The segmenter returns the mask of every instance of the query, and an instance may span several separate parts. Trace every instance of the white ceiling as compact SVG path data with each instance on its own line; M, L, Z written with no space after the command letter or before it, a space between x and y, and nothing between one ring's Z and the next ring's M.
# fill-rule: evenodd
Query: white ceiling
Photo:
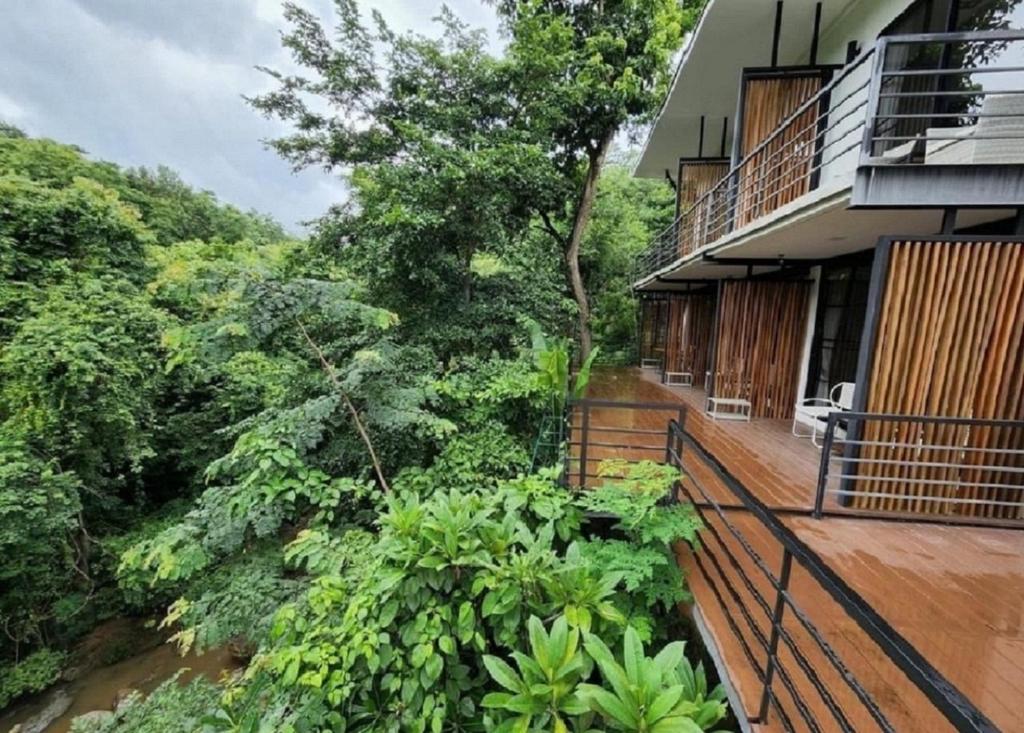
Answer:
M684 52L669 94L659 115L651 130L635 172L636 176L661 178L668 169L674 177L678 157L696 157L698 153L700 118L706 116L704 156L719 155L723 119L728 121L727 156L730 152L734 119L738 98L740 72L744 67L769 67L776 9L776 0L710 0L701 19ZM782 66L806 63L810 52L816 0L784 0L778 62ZM823 0L820 35L824 35L830 26L855 0ZM836 60L818 59L822 62Z

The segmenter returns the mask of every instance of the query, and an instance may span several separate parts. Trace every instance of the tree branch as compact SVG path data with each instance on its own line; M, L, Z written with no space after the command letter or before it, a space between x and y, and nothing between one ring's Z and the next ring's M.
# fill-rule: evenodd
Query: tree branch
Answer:
M334 386L338 391L344 403L352 418L357 430L369 453L377 478L385 493L389 493L390 489L371 439L355 407L340 382L332 365L316 342L312 339L304 325L297 317L295 321L308 344L315 353L323 369Z
M564 251L567 245L567 238L558 231L551 220L547 211L537 211L543 223L543 230L550 234Z

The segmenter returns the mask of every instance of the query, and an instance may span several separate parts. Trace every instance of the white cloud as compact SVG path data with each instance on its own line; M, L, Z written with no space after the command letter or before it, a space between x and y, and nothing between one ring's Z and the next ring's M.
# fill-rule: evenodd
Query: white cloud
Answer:
M27 116L27 110L21 105L11 98L0 92L0 121L12 123L17 123L23 121Z
M0 117L25 127L29 133L80 145L94 156L128 166L165 164L179 171L190 184L216 192L222 199L243 207L269 212L290 228L316 217L346 196L344 182L317 169L295 173L260 141L284 133L282 124L262 119L241 97L266 91L271 82L253 67L260 65L288 69L291 63L278 38L284 23L279 0L177 0L173 2L140 2L136 0L0 0L4 5L0 34ZM417 0L360 0L365 9L376 7L396 29L434 33L431 21L442 4ZM458 0L449 4L457 14L494 32L496 25L492 10L474 0ZM299 0L330 24L331 0Z

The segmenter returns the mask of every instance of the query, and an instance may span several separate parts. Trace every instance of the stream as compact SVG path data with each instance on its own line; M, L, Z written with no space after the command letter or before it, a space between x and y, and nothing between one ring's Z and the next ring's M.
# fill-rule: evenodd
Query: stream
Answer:
M91 668L72 681L59 683L38 695L15 703L0 713L0 733L8 733L16 725L21 724L25 733L68 733L73 717L97 710L112 710L119 693L130 688L147 694L180 669L187 668L178 681L184 683L199 675L203 675L214 681L219 681L222 672L235 670L240 666L226 647L210 650L201 656L192 653L182 657L172 644L158 643L137 654L110 665ZM47 725L40 727L41 719L37 719L48 707L55 711L66 705L70 699L70 705ZM96 650L87 650L96 657ZM29 724L34 720L38 721L36 725Z

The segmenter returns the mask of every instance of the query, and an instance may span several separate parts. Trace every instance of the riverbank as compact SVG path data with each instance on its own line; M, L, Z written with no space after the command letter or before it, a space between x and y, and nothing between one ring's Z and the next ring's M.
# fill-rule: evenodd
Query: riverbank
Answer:
M202 655L190 654L181 657L174 645L166 643L162 634L148 628L139 620L116 619L96 629L76 649L71 667L65 672L65 679L38 695L16 703L0 713L0 733L9 733L16 725L21 725L20 733L68 733L73 718L92 711L113 709L130 689L147 694L181 669L187 669L178 680L183 684L202 674L216 683L222 674L237 669L240 665L227 648L211 650ZM104 664L110 655L124 649L127 644L133 653L117 662Z

